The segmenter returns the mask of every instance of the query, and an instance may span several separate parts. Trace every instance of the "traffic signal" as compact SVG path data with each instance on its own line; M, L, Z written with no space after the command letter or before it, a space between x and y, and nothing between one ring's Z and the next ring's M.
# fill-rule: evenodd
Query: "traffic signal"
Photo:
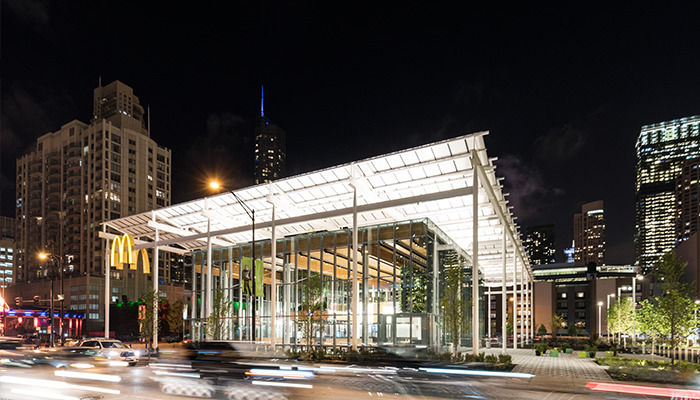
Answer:
M22 305L22 298L20 297L15 297L15 303L17 307L21 307Z
M40 296L37 295L33 296L33 300L34 304L35 307L40 305L39 304Z

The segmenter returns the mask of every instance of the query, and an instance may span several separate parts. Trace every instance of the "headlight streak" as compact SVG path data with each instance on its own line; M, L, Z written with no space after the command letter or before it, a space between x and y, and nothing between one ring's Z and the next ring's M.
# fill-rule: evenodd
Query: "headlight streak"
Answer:
M148 367L155 369L172 369L191 370L191 366L182 365L178 364L154 363L151 363Z
M88 386L71 384L63 381L57 381L9 376L0 376L0 382L5 383L47 388L58 389L76 389L100 392L110 394L120 394L119 390L110 389L99 387ZM63 371L55 371L59 373Z
M251 369L245 373L246 375L253 376L284 377L282 378L297 379L306 379L311 378L315 375L311 372L288 370L279 370L257 369Z
M177 372L159 371L158 370L153 372L157 375L182 377L187 378L200 378L200 374L196 373L179 373Z
M54 371L54 375L60 377L73 378L82 379L103 381L108 382L121 382L121 377L117 375L110 375L94 373L90 373L74 371L68 371L58 370Z
M37 389L29 390L31 389L22 389L12 388L11 391L13 393L22 395L31 398L35 399L40 398L48 399L67 400L81 400L77 397L63 395L55 393L47 393L41 390Z
M643 386L610 383L594 382L589 382L585 385L592 390L623 393L655 396L685 399L700 399L700 391L694 390L670 388Z
M312 389L314 385L304 384L300 384L280 382L262 381L252 381L252 385L269 386L284 387L295 388L299 388Z
M336 368L335 372L341 372L339 373L346 372L372 373L379 374L396 374L398 370L394 369L370 368L343 367L341 368Z
M109 366L115 367L124 366L128 366L129 364L128 362L124 361L110 361L109 364Z
M455 369L431 368L419 368L419 370L430 373L447 374L467 375L474 376L502 377L515 378L524 378L529 379L534 377L535 375L531 374L510 372L488 371L477 370Z
M94 368L94 365L85 363L73 363L69 365L69 366L73 368L84 369Z

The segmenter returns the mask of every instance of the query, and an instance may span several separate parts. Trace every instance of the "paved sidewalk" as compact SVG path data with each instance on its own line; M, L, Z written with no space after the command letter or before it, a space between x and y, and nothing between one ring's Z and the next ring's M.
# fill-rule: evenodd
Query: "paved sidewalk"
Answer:
M583 380L605 382L611 382L612 380L608 375L603 367L593 362L593 359L587 358L578 358L576 354L559 354L559 357L541 356L535 356L533 349L508 349L506 353L512 356L512 361L516 366L513 371L516 372L529 373L541 377L552 377L573 378ZM501 354L501 349L482 349L487 354ZM599 353L602 357L605 353Z

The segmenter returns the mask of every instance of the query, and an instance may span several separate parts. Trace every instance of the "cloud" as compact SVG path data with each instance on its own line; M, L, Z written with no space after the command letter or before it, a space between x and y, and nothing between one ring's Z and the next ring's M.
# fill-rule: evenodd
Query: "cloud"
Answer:
M19 19L31 26L39 30L50 22L49 11L49 6L50 2L47 0L6 0L5 4L7 8L19 17Z
M514 155L506 155L499 158L497 162L497 175L505 177L504 186L504 191L510 194L508 198L510 205L514 207L514 213L519 217L523 219L530 219L539 217L549 211L548 200L560 197L564 195L564 190L559 188L552 188L545 184L541 172L535 167L526 163L520 158Z
M584 146L588 142L589 134L585 131L581 130L571 125L566 125L549 130L547 134L539 136L533 143L535 158L563 160L569 159L576 155Z

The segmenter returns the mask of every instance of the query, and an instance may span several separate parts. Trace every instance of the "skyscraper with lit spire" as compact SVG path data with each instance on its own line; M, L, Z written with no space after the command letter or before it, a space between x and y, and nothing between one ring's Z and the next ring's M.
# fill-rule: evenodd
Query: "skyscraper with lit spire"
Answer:
M286 132L274 124L270 123L269 119L264 114L264 88L261 86L261 105L260 116L256 117L254 130L255 142L255 162L254 175L256 184L269 182L285 176L286 170Z

